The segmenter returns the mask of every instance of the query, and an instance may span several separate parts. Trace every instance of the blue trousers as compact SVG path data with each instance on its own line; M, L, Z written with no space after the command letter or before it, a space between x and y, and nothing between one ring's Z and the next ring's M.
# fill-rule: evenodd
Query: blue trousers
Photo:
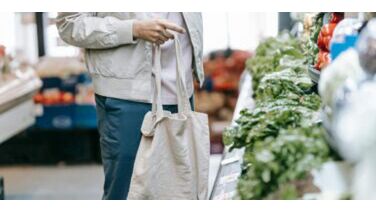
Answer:
M131 101L95 95L98 121L98 127L100 138L100 143L102 162L104 169L105 178L104 187L104 191L102 199L109 200L119 200L126 199L129 189L135 158L141 137L141 133L140 131L144 116L147 112L151 110L151 104ZM173 113L177 112L177 105L164 105L163 108ZM193 96L190 100L193 109Z

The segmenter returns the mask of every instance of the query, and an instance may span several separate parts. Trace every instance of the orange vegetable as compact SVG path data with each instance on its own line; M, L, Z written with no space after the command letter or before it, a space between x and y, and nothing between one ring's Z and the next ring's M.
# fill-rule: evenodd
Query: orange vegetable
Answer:
M326 24L322 27L320 32L318 38L317 44L320 50L329 51L330 43L330 42L332 38L333 33L336 26L336 24L332 23L328 23L330 24Z
M318 56L318 60L315 66L315 69L320 70L320 71L327 66L330 62L330 56L329 52L325 51L321 51L320 49Z

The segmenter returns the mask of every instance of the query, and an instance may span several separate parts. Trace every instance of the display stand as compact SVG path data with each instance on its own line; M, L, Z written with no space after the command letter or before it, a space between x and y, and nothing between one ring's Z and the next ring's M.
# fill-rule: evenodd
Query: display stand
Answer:
M16 77L8 82L2 84L0 88L0 143L1 143L23 130L27 128L32 125L35 121L36 111L36 107L33 101L33 96L36 91L41 87L41 82L39 78L35 75L33 70L28 70L26 71L22 71L16 72Z
M36 111L36 107L33 101L33 96L37 90L41 87L41 82L32 69L22 71L15 71L15 78L2 83L0 87L0 144L8 139L13 136L31 126L35 121ZM4 199L4 184L3 177L0 176L0 200Z
M241 167L244 150L242 149L235 149L230 152L228 148L225 148L221 161L219 169L214 183L213 189L210 196L210 199L215 200L226 200L233 199L236 194L236 189L238 178L241 173ZM244 109L252 109L254 106L254 101L252 97L252 82L251 77L248 71L244 71L241 79L239 96L234 113L232 125L236 125L235 120L237 120L240 115L240 111Z

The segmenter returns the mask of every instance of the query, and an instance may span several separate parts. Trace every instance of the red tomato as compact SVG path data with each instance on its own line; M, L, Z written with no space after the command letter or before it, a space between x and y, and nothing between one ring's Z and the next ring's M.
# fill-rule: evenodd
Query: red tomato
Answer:
M330 40L331 40L334 30L336 26L336 24L330 23L331 24L326 24L322 27L320 32L318 38L317 44L320 50L327 51L329 51Z
M340 21L344 19L344 13L342 12L333 12L332 14L331 12L331 17L329 22L331 23L335 23L336 24L340 22Z
M5 50L6 49L5 46L4 46L0 44L0 57L4 57L6 53Z
M63 92L62 94L61 92L61 103L66 104L70 104L74 102L74 97L72 93L67 92Z
M42 103L44 99L43 95L41 93L37 93L34 97L34 102L37 103Z
M320 71L327 66L330 62L330 56L329 52L325 51L320 51L318 55L318 59L316 65L315 64L315 69L320 70Z

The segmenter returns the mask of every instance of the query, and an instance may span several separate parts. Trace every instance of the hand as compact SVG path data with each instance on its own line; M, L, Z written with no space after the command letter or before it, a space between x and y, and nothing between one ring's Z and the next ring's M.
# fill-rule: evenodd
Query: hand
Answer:
M138 39L142 39L160 45L170 39L174 39L174 35L171 33L167 31L170 30L180 33L185 33L185 29L173 23L166 20L160 19L156 19L154 20L136 20L133 25L133 36Z

